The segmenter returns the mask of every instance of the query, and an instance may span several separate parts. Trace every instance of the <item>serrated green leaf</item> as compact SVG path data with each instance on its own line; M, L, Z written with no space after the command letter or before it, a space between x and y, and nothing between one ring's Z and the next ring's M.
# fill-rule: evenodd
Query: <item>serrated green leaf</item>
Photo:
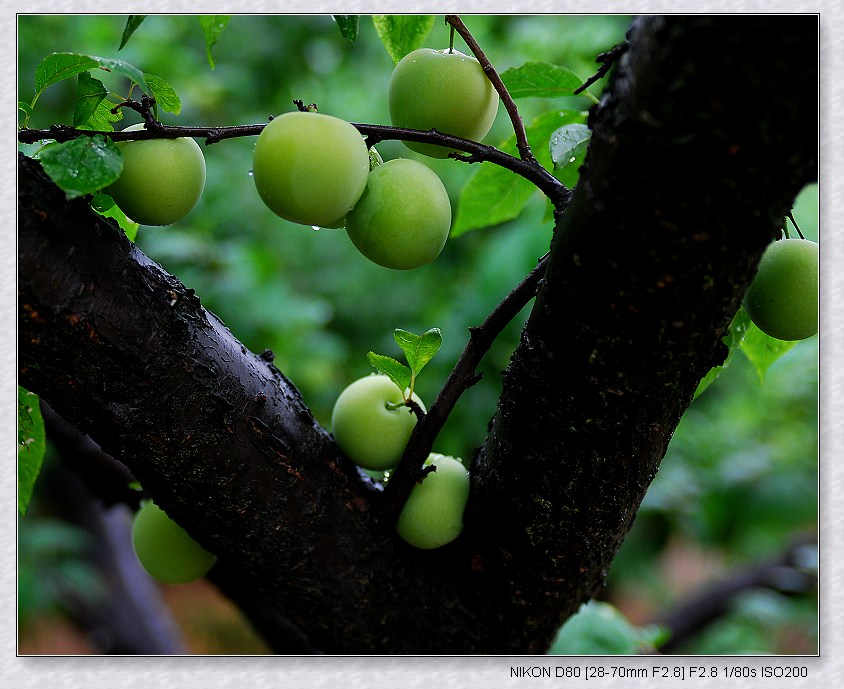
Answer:
M159 76L149 73L145 73L146 82L151 91L151 95L155 98L157 105L163 110L175 114L179 114L181 110L181 102L179 97L175 90L166 80Z
M77 78L77 98L74 107L73 120L73 126L78 127L86 123L95 114L100 103L105 99L108 94L107 89L101 81L92 77L89 72L80 72Z
M40 472L46 447L46 436L44 424L40 409L38 396L18 386L18 510L21 516L25 514L31 500L35 483Z
M551 136L549 142L549 150L555 169L561 169L576 161L578 156L585 150L591 138L592 132L586 124L573 123L565 125L554 132Z
M372 15L372 21L376 31L392 60L396 63L410 52L423 46L425 41L434 25L435 15Z
M39 157L45 171L57 185L65 191L69 199L99 190L116 180L122 170L123 159L122 154L114 142L101 135L82 136L67 142L43 148Z
M537 190L532 183L502 167L484 163L468 180L462 191L451 237L455 237L472 230L494 226L518 217L531 197ZM576 111L554 110L539 115L526 129L528 140L539 163L548 169L553 168L548 144L552 134L565 124L585 121L586 114ZM514 134L499 146L501 150L512 155L517 155L516 139Z
M734 354L739 348L740 344L744 338L751 320L742 306L738 311L731 322L728 332L722 339L728 350L727 354L723 363L718 366L713 367L701 381L698 386L694 394L693 399L698 397L715 382L720 375L730 364Z
M399 388L403 396L411 385L412 374L409 368L393 358L387 356L369 352L368 359L371 365L379 372L389 377Z
M562 66L544 62L529 62L521 66L505 70L500 76L512 98L537 97L550 98L574 95L574 90L581 86L583 81L576 73Z
M147 15L129 15L122 35L120 44L118 48L118 51L122 49L126 44L131 36L140 25L146 19Z
M141 70L127 62L118 59L72 53L54 53L43 59L36 69L35 81L36 89L35 101L47 87L83 72L98 68L125 76L133 83L137 84L147 93L148 88Z
M747 331L740 344L740 348L742 352L752 364L761 382L763 382L766 374L771 365L795 346L797 342L779 340L764 333L749 319Z
M65 79L75 76L79 73L89 71L99 66L97 60L91 56L74 53L52 53L44 58L35 69L35 101L46 88Z
M333 15L333 18L337 25L343 37L351 41L355 41L356 40L359 28L360 15Z
M432 328L420 336L399 328L394 330L394 339L405 354L414 379L439 350L442 343L441 331L437 328Z
M113 124L123 119L123 113L122 109L112 112L113 104L107 100L103 100L97 106L94 112L85 123L78 125L78 129L93 131L114 131Z
M207 61L211 69L215 69L215 64L212 51L226 27L231 19L231 15L199 15L198 19L203 31L205 39Z

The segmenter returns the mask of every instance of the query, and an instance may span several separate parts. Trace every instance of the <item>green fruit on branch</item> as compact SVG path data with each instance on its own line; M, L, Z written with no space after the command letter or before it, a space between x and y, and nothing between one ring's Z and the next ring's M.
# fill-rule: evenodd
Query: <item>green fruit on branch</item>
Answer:
M421 482L414 486L402 510L396 526L398 534L408 543L420 549L431 549L440 547L456 539L463 530L463 513L468 499L470 484L468 471L459 459L431 452L424 466L434 465L437 470L428 473Z
M362 136L353 125L339 118L318 113L295 111L277 116L265 126L256 142L253 155L253 178L261 199L276 215L296 223L321 227L342 227L343 218L355 205L366 187L369 170L369 151Z
M122 141L116 143L123 155L123 168L120 177L104 190L112 197L119 208L132 220L143 225L158 226L169 225L185 217L195 206L203 192L206 178L206 164L202 150L193 138L184 138ZM138 131L144 129L143 123L129 126L123 131Z
M186 531L151 501L144 501L134 516L132 532L132 542L137 558L145 570L154 578L162 583L177 584L186 583L199 579L207 573L216 560L216 556L206 550L193 539Z
M441 252L447 240L451 224L451 207L448 193L436 173L422 163L408 159L394 159L377 166L370 172L366 188L355 208L346 216L346 230L353 243L362 254L379 265L393 269L413 269L432 262Z
M417 420L415 413L405 404L401 391L386 375L369 375L355 381L343 390L336 400L332 414L331 423L335 440L344 453L359 466L367 470L382 471L395 467L401 458ZM424 411L424 405L415 392L411 397Z
M757 272L743 299L745 309L756 326L768 335L777 339L789 341L807 339L818 332L819 245L809 240L796 238L774 241L766 249L760 261Z
M422 48L409 53L398 62L392 73L388 89L388 104L393 126L422 130L434 130L478 142L490 131L497 112L499 100L496 92L477 59L454 50ZM446 158L452 149L443 146L407 141L405 145L417 152L436 158Z

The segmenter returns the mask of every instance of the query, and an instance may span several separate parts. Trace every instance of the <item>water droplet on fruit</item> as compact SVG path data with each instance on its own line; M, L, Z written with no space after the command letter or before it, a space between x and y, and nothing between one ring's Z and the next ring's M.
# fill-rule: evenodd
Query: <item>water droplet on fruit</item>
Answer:
M320 231L321 229L321 227L316 225L312 225L311 228L314 231Z
M252 177L254 176L254 172L251 168L248 172L248 176Z
M575 156L571 156L573 157L570 157L568 162L571 163L575 161Z

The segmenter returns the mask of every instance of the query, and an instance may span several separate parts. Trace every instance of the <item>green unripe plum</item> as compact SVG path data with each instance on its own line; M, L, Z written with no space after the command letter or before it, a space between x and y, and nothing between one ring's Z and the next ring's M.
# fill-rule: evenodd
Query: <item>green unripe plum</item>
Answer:
M417 420L416 414L404 402L401 392L394 382L385 375L368 375L353 382L341 392L334 405L331 421L335 441L347 456L360 467L374 471L384 471L397 465L406 447ZM425 411L422 400L414 393L411 397Z
M497 113L499 98L477 59L457 51L421 48L408 54L398 62L391 76L388 89L388 104L393 126L424 130L435 129L440 132L479 142L489 131ZM435 158L445 158L453 150L444 146L406 141L405 145L413 150Z
M397 270L413 269L432 262L441 252L447 240L451 224L451 208L449 196L438 175L422 163L409 159L393 159L375 167L370 174L365 191L356 206L346 217L346 230L352 242L362 254L378 265Z
M782 340L790 341L806 339L818 333L819 245L809 240L795 238L775 241L770 244L763 254L758 267L758 271L744 297L744 306L751 319L758 328L770 336Z
M152 577L163 583L176 584L186 583L199 579L207 573L216 560L216 556L206 550L193 539L187 532L151 501L144 501L134 516L132 532L132 543L139 562Z
M398 534L408 543L420 549L431 549L440 547L456 539L463 530L463 512L468 499L470 486L469 475L464 465L456 458L432 452L424 464L436 466L436 471L428 473L421 482L414 486L402 510L396 526Z
M158 226L169 225L185 217L195 206L202 194L206 179L206 162L200 146L191 138L124 141L116 143L123 155L123 169L118 179L105 189L122 211L132 220L143 225ZM128 127L123 131L136 131L145 129L142 123Z
M253 178L261 199L276 215L296 223L322 227L340 227L344 217L357 202L365 188L369 171L369 151L362 136L352 124L336 117L318 113L294 111L282 114L269 122L263 129L256 142L253 155Z

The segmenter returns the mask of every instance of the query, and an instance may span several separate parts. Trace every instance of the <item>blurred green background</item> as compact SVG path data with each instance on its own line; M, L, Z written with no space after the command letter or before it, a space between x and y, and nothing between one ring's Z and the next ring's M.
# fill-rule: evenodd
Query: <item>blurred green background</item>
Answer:
M254 138L225 140L205 149L208 171L207 186L198 207L184 220L168 228L140 227L136 242L145 253L183 281L253 351L273 350L277 366L298 386L320 422L328 427L332 403L343 386L371 370L365 354L370 350L399 357L391 332L397 327L419 333L439 326L445 343L419 380L417 392L431 402L466 342L468 327L479 323L547 250L551 232L545 201L537 195L519 220L450 240L437 262L409 272L388 271L365 260L341 230L314 230L282 221L261 204L249 174ZM796 534L815 533L817 513L817 337L798 345L771 368L763 383L741 355L691 407L677 431L661 469L599 597L613 604L633 626L645 625L702 586L729 576L731 571L782 551ZM366 16L354 43L342 38L330 16L234 16L214 50L216 69L208 67L202 34L195 16L149 16L121 52L117 51L126 16L18 15L18 99L32 100L34 67L49 53L66 51L120 58L168 80L182 98L182 114L161 118L171 124L218 125L260 123L293 107L292 99L318 103L320 111L355 122L389 124L385 91L393 64ZM463 18L499 72L532 60L554 62L587 77L595 70L594 57L624 39L629 16L472 16ZM728 614L682 647L688 653L814 653L817 647L817 599L813 592L797 596L765 591L736 601ZM468 459L483 439L498 396L501 374L517 341L527 310L505 330L482 363L483 381L464 395L434 449ZM23 544L41 525L54 534L49 500L37 494L31 513L20 522L19 575L22 594L55 574ZM46 89L29 124L34 128L71 120L76 81L69 80ZM61 607L20 601L21 651L48 652L37 632L46 617L61 615ZM177 601L192 597L167 594L196 653L262 652L261 642L198 642ZM474 169L462 163L424 158L445 182L454 206ZM818 190L813 186L802 193L794 212L804 234L817 240ZM587 109L586 98L518 101L525 121L552 108ZM243 623L208 588L202 588L211 608L221 611L224 630ZM511 134L503 108L486 142L496 144ZM396 141L378 145L383 158L418 157ZM446 47L449 31L439 16L426 46ZM96 75L115 91L125 87L114 77ZM128 112L127 124L139 118Z

